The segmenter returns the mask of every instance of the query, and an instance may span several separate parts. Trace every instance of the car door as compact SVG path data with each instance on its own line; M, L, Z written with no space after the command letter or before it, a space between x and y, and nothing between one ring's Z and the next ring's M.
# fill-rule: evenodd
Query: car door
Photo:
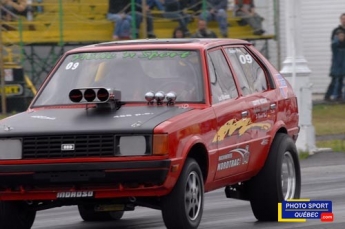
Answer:
M208 63L210 86L211 88L213 108L217 118L217 133L213 139L213 144L217 144L217 153L218 157L215 179L220 179L234 175L245 171L247 167L249 154L248 149L250 137L246 131L247 125L245 121L248 114L248 109L246 100L240 97L234 79L223 51L223 50L219 48L208 51Z
M277 116L276 109L277 111L276 93L273 87L268 80L270 76L268 71L256 56L243 46L239 46L235 47L231 46L232 47L225 47L225 51L233 71L238 81L240 88L240 94L245 101L248 113L248 121L253 128L247 129L247 132L250 136L250 142L249 146L250 150L250 160L249 165L254 164L261 159L260 154L268 150L270 139L269 131L273 126Z

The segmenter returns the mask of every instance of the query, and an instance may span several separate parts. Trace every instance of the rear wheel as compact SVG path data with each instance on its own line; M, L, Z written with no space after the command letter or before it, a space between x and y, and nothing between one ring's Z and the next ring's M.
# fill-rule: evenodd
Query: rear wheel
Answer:
M260 172L248 182L248 188L250 195L250 201L253 213L259 221L278 221L278 203L288 199L296 199L300 198L301 186L301 175L298 154L294 141L286 134L278 133L273 142L267 159L264 166Z
M105 221L116 220L120 220L124 214L124 211L108 212L99 212L95 211L94 207L96 206L92 205L78 205L79 214L84 221Z
M0 201L0 228L9 229L30 229L32 226L34 222L36 214L35 210L30 209L30 207L26 202L22 201Z
M202 174L199 166L195 160L190 158L187 158L185 165L175 186L171 193L163 200L162 210L162 214L165 225L168 229L195 229L199 226L202 216L203 212L204 198L204 186Z

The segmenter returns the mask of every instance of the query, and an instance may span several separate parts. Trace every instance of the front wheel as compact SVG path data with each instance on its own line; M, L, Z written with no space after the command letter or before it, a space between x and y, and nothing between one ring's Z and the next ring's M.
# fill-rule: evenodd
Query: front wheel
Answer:
M296 199L300 198L301 186L301 175L298 154L294 141L286 134L278 133L274 139L271 148L264 166L260 172L247 183L249 192L249 196L252 209L254 216L260 221L278 221L278 203L290 199Z
M9 229L30 229L32 226L34 222L36 215L36 211L32 209L30 209L30 207L26 202L22 201L0 201L0 228Z
M187 158L185 165L175 186L171 193L163 200L162 210L162 214L165 225L168 229L195 229L199 226L202 216L203 212L204 198L204 188L203 177L199 166L197 162L193 159Z

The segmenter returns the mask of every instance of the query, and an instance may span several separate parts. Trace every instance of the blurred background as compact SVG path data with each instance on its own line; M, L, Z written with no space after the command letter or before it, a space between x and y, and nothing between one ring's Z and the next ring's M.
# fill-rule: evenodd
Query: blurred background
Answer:
M10 11L7 6L10 0L1 0L0 50L1 85L5 85L5 90L1 90L1 112L5 115L24 111L48 74L60 56L67 50L87 44L110 41L114 39L113 33L116 23L107 18L111 1L116 5L117 0L20 0L14 1L25 5L25 11ZM255 0L255 10L263 19L262 23L263 33L256 34L253 28L235 13L235 0L227 0L226 15L228 33L224 36L216 20L207 23L207 27L219 37L224 37L248 40L254 44L270 61L279 70L283 69L288 53L287 39L289 31L286 23L293 17L297 17L299 29L294 36L298 38L299 48L298 53L305 58L306 64L310 70L309 78L314 106L318 115L323 120L315 124L315 116L313 112L313 122L316 127L316 135L340 134L337 139L341 148L344 141L342 124L342 115L336 123L330 114L324 116L330 107L337 107L333 115L340 115L343 111L343 106L341 102L329 104L322 101L330 80L329 74L331 62L331 31L340 24L340 15L345 12L345 1L337 0L300 0L298 15L288 15L287 4L289 0ZM132 31L129 37L123 39L139 39L151 37L164 38L173 38L173 32L180 24L179 19L167 16L167 8L165 3L173 0L158 0L161 4L152 4L153 0L126 0L126 9L126 13L134 18L143 17L141 24L136 20L132 20L131 25ZM191 35L198 30L198 20L209 8L209 0L175 0L180 2L180 8L173 12L184 19L188 18L187 27ZM147 18L152 19L153 35L148 32L147 28L151 26ZM321 133L318 125L325 125Z

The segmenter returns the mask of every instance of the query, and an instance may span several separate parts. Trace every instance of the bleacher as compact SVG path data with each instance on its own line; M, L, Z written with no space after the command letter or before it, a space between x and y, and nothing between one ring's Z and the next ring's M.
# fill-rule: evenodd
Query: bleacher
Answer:
M105 17L107 10L108 4L106 0L63 0L59 1L55 0L43 0L43 3L39 4L33 4L34 8L42 7L43 11L41 12L35 12L33 21L27 21L25 17L21 17L16 21L6 23L8 30L3 31L3 43L16 43L23 42L24 44L39 43L53 43L84 42L89 42L108 41L111 37L113 25Z
M21 17L17 20L12 22L4 22L6 25L2 33L3 37L3 43L8 44L22 43L22 44L45 43L81 43L79 42L89 43L111 41L114 24L106 19L106 15L108 7L108 0L43 0L41 4L33 3L34 7L43 7L43 12L35 12L33 21L27 21L25 17ZM230 10L229 13L228 21L229 27L229 37L249 40L264 39L272 39L274 35L264 35L260 36L254 35L252 30L248 25L242 26L240 22L241 18L235 18ZM171 38L173 29L178 26L178 22L163 17L162 12L155 10L152 13L154 17L154 31L158 38ZM218 27L217 22L210 22L208 26L211 29L220 37L220 33ZM196 30L197 19L192 22L188 26L191 32Z
M33 0L33 7L37 9L41 7L41 11L36 10L32 21L28 21L26 17L19 16L15 21L7 22L1 20L2 26L1 35L1 45L8 47L9 50L12 46L21 48L20 65L25 65L25 72L32 81L36 88L40 86L49 71L64 51L69 48L86 44L111 41L114 28L114 24L106 19L108 7L108 0L42 0L40 4ZM268 40L273 39L274 35L265 35L261 36L253 35L253 30L247 25L242 27L240 18L233 17L233 13L229 11L228 21L229 29L229 38L235 38L249 40L261 40L262 46L260 49L264 55L268 56ZM171 38L174 28L178 27L178 22L163 17L163 12L153 9L152 14L154 18L154 31L158 38ZM217 22L209 22L208 27L221 37ZM197 29L197 16L195 16L193 22L187 26L192 34ZM141 29L140 38L144 38L143 28L145 24L141 23Z

